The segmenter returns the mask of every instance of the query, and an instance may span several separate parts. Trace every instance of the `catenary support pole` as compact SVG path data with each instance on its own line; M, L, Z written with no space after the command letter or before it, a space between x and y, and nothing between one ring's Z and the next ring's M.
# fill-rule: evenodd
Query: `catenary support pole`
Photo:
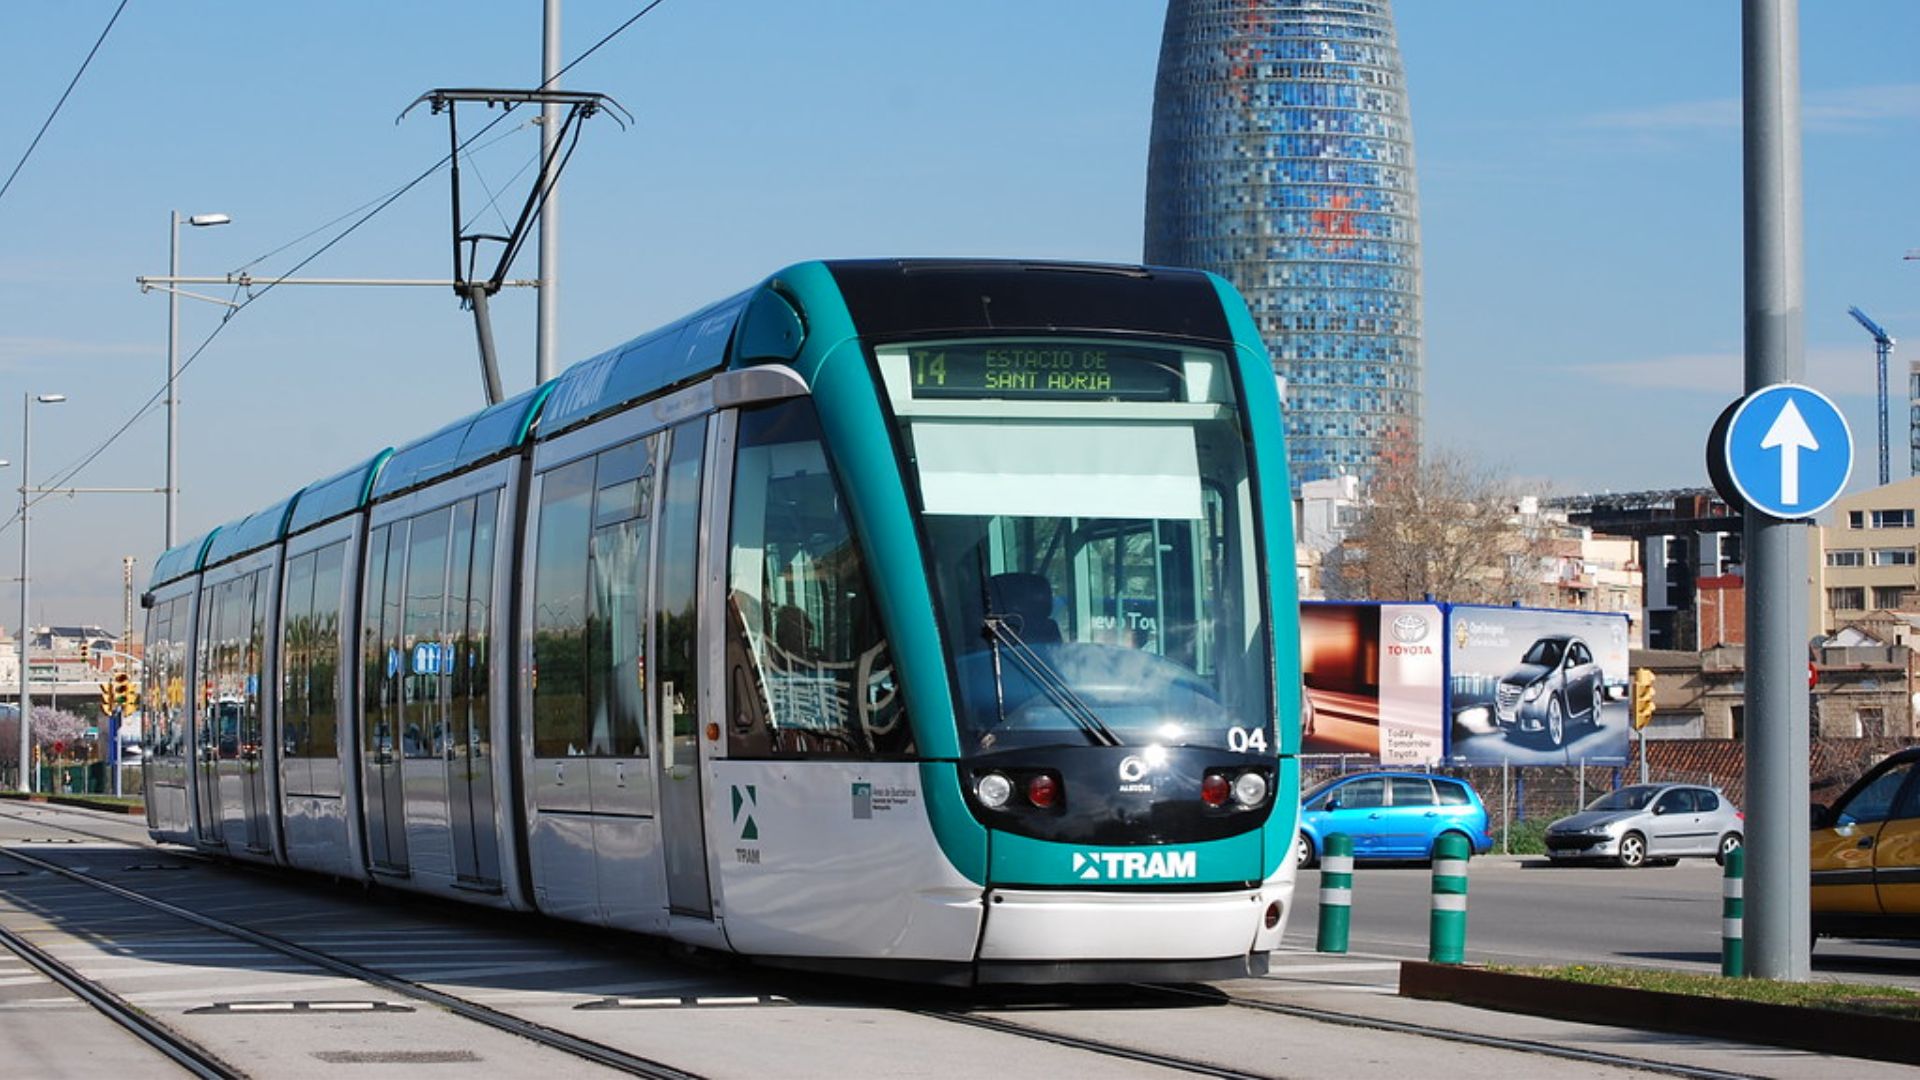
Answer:
M1806 676L1808 612L1806 523L1778 520L1748 507L1745 513L1747 569L1745 743L1749 797L1747 812L1752 888L1746 921L1748 969L1758 977L1803 981L1810 975L1809 893L1809 780ZM1797 0L1744 0L1743 15L1745 390L1750 394L1773 383L1802 381L1805 371L1801 154Z
M559 202L557 180L549 190L539 209L538 276L539 280L536 337L536 386L555 376L557 361L559 246ZM542 90L557 90L561 63L560 0L544 0L543 35ZM560 107L548 102L541 107L540 142L541 161L553 161L561 120Z

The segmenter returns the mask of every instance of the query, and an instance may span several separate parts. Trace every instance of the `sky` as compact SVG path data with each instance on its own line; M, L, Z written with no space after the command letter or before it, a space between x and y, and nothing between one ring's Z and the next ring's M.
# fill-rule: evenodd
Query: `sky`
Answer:
M169 212L230 214L229 226L181 229L182 274L445 279L452 264L446 118L406 106L433 87L530 87L540 82L541 0L128 3L32 152L28 151L121 0L11 0L0 7L0 180L28 155L0 202L0 458L0 487L17 510L26 396L64 392L67 402L32 406L30 482L34 487L158 489L165 481L166 300L133 280L167 273ZM874 256L993 256L1138 261L1162 0L814 0L666 0L567 72L561 86L606 93L632 116L590 118L560 189L559 360L571 364L807 258ZM1705 486L1704 441L1713 417L1742 391L1740 4L1660 1L1398 0L1396 18L1409 83L1422 214L1427 444L1556 494ZM246 306L180 301L179 533L192 538L484 405L472 323L448 289L290 286L260 291L189 287ZM1854 490L1877 473L1873 343L1845 312L1858 304L1898 339L1920 323L1920 228L1920 82L1912 75L1920 8L1909 0L1826 0L1801 10L1807 379L1846 410L1858 448ZM132 556L137 594L164 544L163 500L156 494L83 491L40 499L31 512L32 622L123 626L122 558ZM517 111L473 145L463 199L482 231L503 231L522 200L538 134ZM508 289L493 301L506 393L534 383L532 291ZM569 63L646 6L646 0L564 2L561 55ZM18 623L18 521L0 530L0 627ZM1893 353L1893 478L1906 477L1905 352ZM498 115L462 108L462 138ZM535 276L532 242L510 276Z

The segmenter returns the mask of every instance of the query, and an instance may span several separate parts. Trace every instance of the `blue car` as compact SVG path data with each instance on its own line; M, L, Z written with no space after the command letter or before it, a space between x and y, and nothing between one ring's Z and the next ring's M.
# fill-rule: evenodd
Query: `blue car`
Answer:
M1465 837L1476 855L1491 849L1488 814L1479 796L1467 783L1451 778L1424 774L1375 772L1343 776L1317 786L1303 798L1300 828L1296 840L1296 862L1303 867L1317 864L1327 837L1340 832L1352 837L1356 859L1430 860L1436 839L1449 831Z

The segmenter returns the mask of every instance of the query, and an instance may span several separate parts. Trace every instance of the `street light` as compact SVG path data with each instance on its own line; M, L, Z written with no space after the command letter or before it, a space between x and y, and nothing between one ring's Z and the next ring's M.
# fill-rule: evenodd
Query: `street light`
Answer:
M165 496L165 549L172 549L177 543L176 508L178 489L177 466L177 410L176 383L178 375L178 292L169 287L166 404L167 424ZM170 213L169 278L179 277L178 258L179 227L183 219L177 210ZM203 227L230 224L230 216L223 213L195 214L184 219L190 226Z
M31 794L36 783L31 770L30 712L31 706L28 656L29 642L29 538L28 521L30 485L29 473L31 408L35 403L56 404L67 400L64 394L27 394L23 395L23 427L20 518L21 536L20 597L20 624L17 631L19 659L18 693L19 707L20 791Z

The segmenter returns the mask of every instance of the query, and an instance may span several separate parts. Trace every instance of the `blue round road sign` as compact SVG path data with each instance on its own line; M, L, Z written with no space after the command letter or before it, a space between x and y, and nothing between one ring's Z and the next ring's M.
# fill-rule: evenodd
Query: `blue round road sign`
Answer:
M1782 519L1809 518L1828 507L1844 490L1854 461L1850 428L1841 412L1828 397L1806 386L1780 382L1749 394L1733 411L1718 449L1727 474L1741 498L1758 511Z

